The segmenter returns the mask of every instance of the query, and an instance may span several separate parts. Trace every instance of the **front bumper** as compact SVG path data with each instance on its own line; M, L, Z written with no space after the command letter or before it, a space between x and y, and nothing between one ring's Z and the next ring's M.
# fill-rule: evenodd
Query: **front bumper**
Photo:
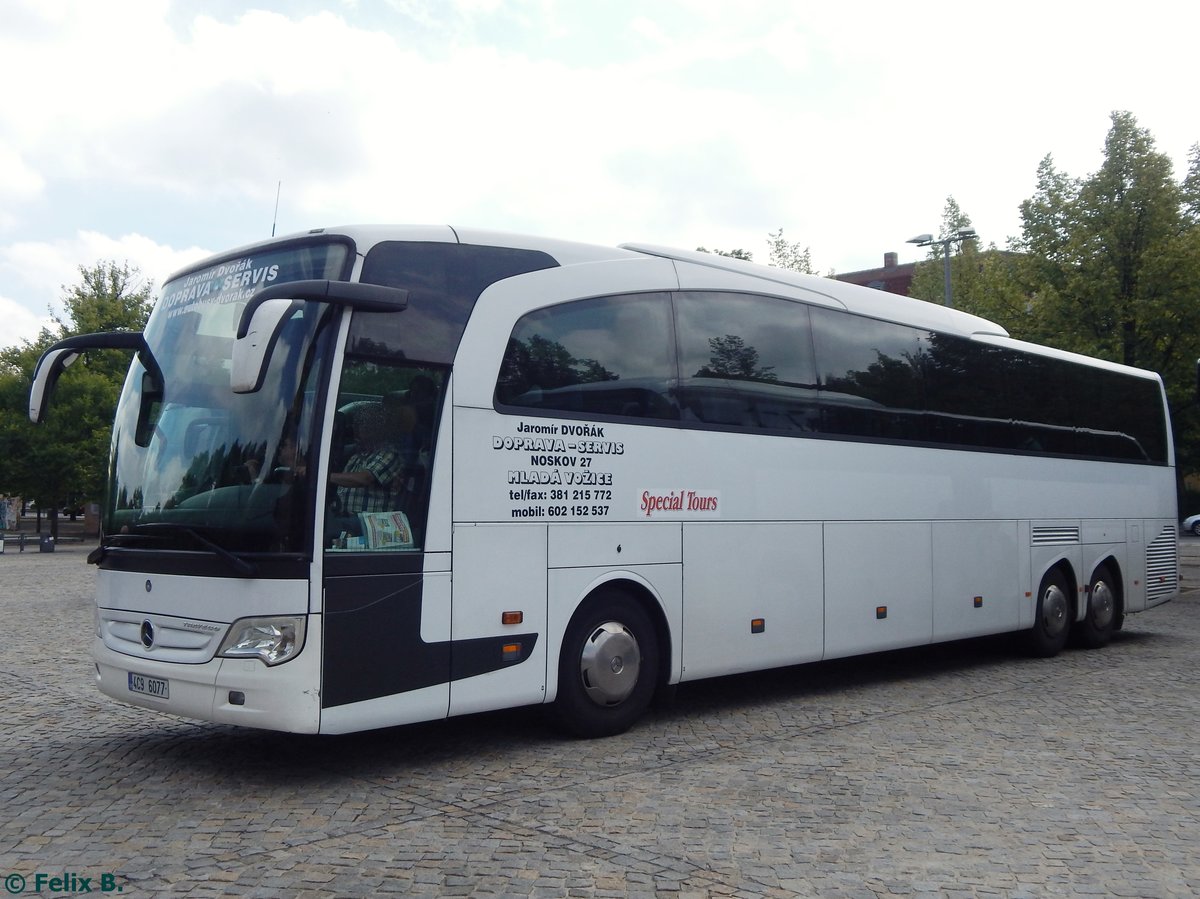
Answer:
M94 639L92 652L96 667L97 684L101 692L125 703L197 720L298 733L318 733L320 725L321 630L319 616L311 616L304 648L296 657L280 665L268 667L257 659L236 659L216 658L201 664L172 663L135 657L112 650L99 638ZM129 672L169 681L169 698L163 699L130 691L128 676ZM232 702L230 693L241 694L242 704Z

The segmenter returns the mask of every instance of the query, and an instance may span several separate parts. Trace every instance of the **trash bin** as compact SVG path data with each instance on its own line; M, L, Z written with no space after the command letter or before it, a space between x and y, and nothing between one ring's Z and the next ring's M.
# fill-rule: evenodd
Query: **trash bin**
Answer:
M45 553L50 552L54 552L55 547L53 537L49 535L41 535L39 543L39 552Z

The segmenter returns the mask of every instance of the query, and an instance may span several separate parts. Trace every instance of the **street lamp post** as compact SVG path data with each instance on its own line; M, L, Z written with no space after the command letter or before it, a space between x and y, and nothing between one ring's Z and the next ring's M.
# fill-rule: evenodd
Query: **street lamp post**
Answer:
M949 308L953 308L950 259L950 246L954 243L976 238L977 234L974 229L964 228L957 231L951 236L936 240L930 233L922 234L905 241L923 247L935 245L943 246L944 262L944 304Z

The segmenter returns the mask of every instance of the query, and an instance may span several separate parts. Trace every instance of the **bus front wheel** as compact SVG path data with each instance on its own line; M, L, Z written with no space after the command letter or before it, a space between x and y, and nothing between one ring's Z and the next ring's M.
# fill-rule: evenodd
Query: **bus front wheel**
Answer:
M605 591L593 597L578 611L566 631L560 654L558 691L553 710L560 725L575 736L591 738L623 733L645 711L654 695L659 664L659 652L654 625L643 608L625 592Z
M1027 632L1027 644L1031 654L1038 657L1050 657L1059 653L1065 645L1071 631L1072 607L1069 587L1061 570L1056 568L1046 573L1040 585L1033 627Z

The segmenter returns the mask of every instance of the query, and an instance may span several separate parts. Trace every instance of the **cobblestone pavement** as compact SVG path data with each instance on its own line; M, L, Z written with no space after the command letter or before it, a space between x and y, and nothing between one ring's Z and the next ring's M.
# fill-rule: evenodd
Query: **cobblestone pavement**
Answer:
M676 702L620 737L590 742L563 740L531 709L343 737L307 738L188 722L110 702L94 690L86 650L92 628L92 572L80 547L0 555L0 693L5 701L0 743L0 874L9 893L64 895L121 888L121 895L373 896L377 894L515 896L1030 896L1192 896L1200 894L1200 675L1200 542L1188 540L1183 598L1129 620L1108 649L1068 651L1050 661L1020 658L1005 640L984 640L699 683L681 688Z

